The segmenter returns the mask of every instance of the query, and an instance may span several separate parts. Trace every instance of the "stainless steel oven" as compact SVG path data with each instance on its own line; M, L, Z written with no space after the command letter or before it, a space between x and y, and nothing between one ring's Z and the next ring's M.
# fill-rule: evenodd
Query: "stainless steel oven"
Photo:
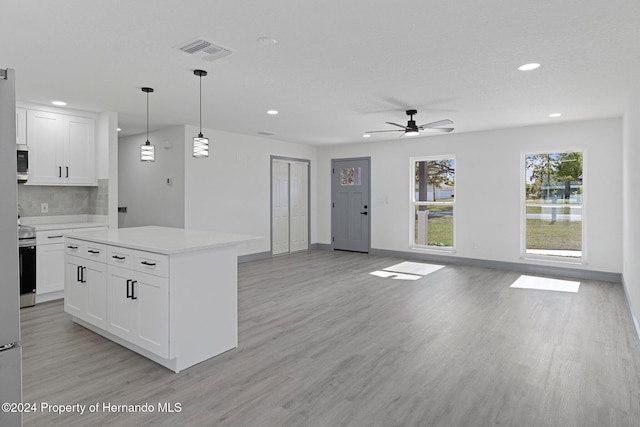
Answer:
M19 242L19 270L20 304L20 308L31 306L35 305L36 293L36 245L35 228L28 226L20 225L18 230Z

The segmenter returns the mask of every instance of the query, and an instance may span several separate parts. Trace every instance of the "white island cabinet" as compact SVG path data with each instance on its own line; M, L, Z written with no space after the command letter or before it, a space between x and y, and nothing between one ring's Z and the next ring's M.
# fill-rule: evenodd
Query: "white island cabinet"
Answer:
M238 343L237 282L237 245L259 238L254 236L151 226L75 233L65 237L65 311L72 315L75 322L153 360L176 372L236 347Z

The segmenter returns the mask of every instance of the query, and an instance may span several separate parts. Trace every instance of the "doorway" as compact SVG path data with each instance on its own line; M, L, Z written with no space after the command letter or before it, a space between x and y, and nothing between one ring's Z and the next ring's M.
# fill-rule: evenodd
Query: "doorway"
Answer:
M309 177L310 161L306 160L272 156L271 161L271 240L272 255L282 254L307 250L309 249Z
M361 252L369 252L370 246L370 158L355 158L351 159L333 159L331 164L332 170L332 183L331 187L332 205L332 218L331 222L332 236L332 245L333 249Z

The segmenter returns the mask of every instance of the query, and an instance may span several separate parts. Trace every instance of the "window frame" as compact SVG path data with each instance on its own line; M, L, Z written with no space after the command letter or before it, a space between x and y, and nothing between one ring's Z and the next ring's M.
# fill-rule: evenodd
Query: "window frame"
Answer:
M587 150L583 148L565 149L560 149L521 151L520 156L520 213L521 217L520 222L521 232L520 245L521 259L529 261L545 261L553 263L557 263L579 265L587 265L587 259L587 203L588 197ZM581 257L565 257L557 255L548 255L527 253L527 215L526 188L526 157L530 155L574 153L577 152L582 153L582 201L580 205L573 204L581 207ZM568 205L556 204L546 204L543 206L552 207L565 207Z
M412 250L427 251L431 251L441 253L455 253L456 249L456 207L457 191L454 191L454 199L450 202L425 202L416 200L416 185L415 170L417 162L430 161L453 160L455 165L454 188L457 188L457 160L455 154L444 154L442 155L416 156L409 158L409 246ZM427 206L429 205L451 206L453 215L452 246L440 246L420 245L416 243L415 222L416 224L416 206Z

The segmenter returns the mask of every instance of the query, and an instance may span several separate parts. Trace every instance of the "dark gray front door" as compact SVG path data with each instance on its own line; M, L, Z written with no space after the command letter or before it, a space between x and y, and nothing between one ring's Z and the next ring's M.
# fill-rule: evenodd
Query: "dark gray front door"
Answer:
M370 176L369 172L370 162L368 158L361 158L357 159L332 159L332 244L334 249L362 252L369 252L370 244L370 205L369 182Z

